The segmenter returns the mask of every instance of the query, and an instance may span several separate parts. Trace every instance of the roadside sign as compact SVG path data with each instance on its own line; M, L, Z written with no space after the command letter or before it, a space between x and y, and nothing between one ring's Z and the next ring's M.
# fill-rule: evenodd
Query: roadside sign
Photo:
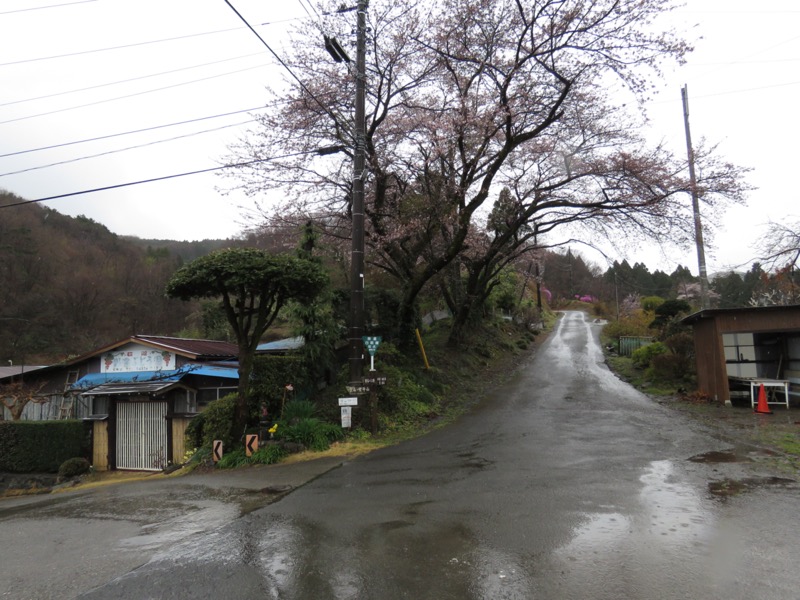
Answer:
M340 408L341 407L357 406L358 402L358 397L342 397L338 399Z
M341 414L342 428L351 428L352 407L348 406L341 406Z
M366 385L385 385L387 381L387 377L383 375L374 374L376 375L368 375L362 377L362 382Z
M346 389L348 393L353 394L363 394L369 392L369 387L365 385L345 385Z
M214 463L218 462L222 458L223 454L223 442L220 440L214 440L212 443L212 459Z
M382 336L363 336L362 340L371 357L376 353L378 347L382 340Z
M245 443L246 456L251 456L258 448L258 435L254 434L247 434L246 437L246 445Z

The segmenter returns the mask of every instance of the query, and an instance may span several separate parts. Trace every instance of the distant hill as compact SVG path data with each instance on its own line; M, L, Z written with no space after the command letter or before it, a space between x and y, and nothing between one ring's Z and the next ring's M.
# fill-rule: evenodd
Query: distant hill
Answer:
M211 251L236 242L223 240L206 240L194 242L163 240L146 240L114 234L103 225L83 216L71 217L39 204L8 206L24 200L14 195L0 191L0 364L48 364L136 333L174 335L185 329L196 306L164 297L165 284L179 266Z
M183 241L156 239L146 239L133 236L123 236L123 238L132 244L144 249L159 250L166 250L170 256L180 258L182 262L189 262L198 258L206 255L215 250L228 247L236 244L236 241L224 239L207 239L200 241Z

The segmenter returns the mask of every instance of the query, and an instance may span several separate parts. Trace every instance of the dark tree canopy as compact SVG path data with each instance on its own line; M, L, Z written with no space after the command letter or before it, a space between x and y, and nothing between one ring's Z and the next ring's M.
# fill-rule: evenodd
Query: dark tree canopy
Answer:
M236 421L237 432L243 430L247 419L247 393L255 353L262 336L272 324L281 310L289 301L308 302L315 298L324 288L327 282L327 275L317 262L285 254L273 254L254 248L234 248L217 251L197 259L179 269L167 285L166 292L168 296L185 300L200 298L219 299L228 321L236 337L239 350L239 393Z

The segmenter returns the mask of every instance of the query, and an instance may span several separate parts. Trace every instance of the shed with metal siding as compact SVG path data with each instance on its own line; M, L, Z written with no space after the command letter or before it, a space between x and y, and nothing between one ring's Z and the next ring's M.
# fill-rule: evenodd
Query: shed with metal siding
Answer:
M700 311L684 318L682 322L692 326L695 346L698 385L698 389L721 403L731 401L729 381L729 365L738 361L726 357L724 337L730 334L751 334L763 338L768 335L780 345L778 360L762 360L763 365L759 366L756 359L740 361L744 363L752 363L752 366L772 370L769 376L778 379L788 377L787 372L793 373L800 368L800 357L792 354L800 336L800 305L753 307L725 309L709 309Z

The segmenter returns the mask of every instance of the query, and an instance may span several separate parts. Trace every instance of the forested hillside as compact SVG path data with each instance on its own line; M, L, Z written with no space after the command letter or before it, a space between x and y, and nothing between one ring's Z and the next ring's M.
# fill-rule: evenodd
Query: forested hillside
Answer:
M227 243L220 240L206 240L202 242L164 242L122 237L112 233L104 226L86 217L69 217L44 206L30 204L0 209L0 361L4 364L48 364L136 333L172 335L187 327L194 305L166 298L164 294L165 283L180 264ZM0 192L0 207L22 201L14 195Z

